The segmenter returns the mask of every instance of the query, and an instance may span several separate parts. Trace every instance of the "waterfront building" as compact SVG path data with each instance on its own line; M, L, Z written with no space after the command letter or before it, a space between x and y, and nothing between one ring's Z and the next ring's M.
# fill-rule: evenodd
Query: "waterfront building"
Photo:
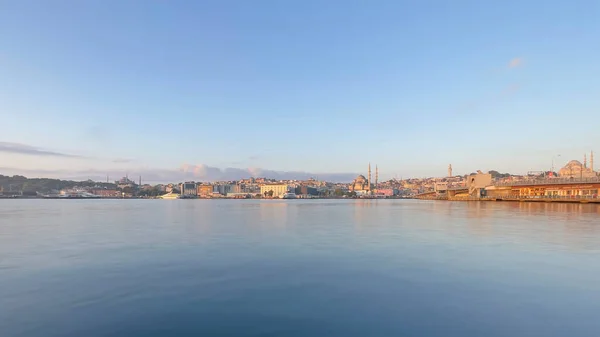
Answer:
M272 196L275 197L279 197L291 191L291 186L287 184L265 184L260 186L260 191L261 195L266 196L267 194L271 194L271 190L272 192Z
M233 184L232 186L231 184L230 191L226 194L238 194L243 193L245 192L244 185L240 184Z
M448 183L446 182L436 182L434 185L434 190L438 196L447 195L448 187Z
M121 196L121 192L120 192L115 189L111 189L97 188L98 189L94 189L90 190L90 194L91 193L98 196L108 198Z
M185 182L180 184L180 189L181 193L179 193L183 196L197 196L197 186L195 182Z
M551 179L540 181L534 181L530 183L526 182L521 182L511 186L494 186L489 188L488 195L496 197L508 197L513 196L517 197L536 198L597 198L600 187L600 180L592 178L574 179L570 180L561 180Z
M297 188L296 186L295 193L297 195L302 195L307 196L305 195L318 196L319 194L317 188L309 186L298 186Z
M377 189L376 194L377 195L386 197L390 197L395 196L399 194L399 192L397 189L391 188L386 188L384 189Z
M235 193L235 186L237 185L227 184L217 184L219 185L214 185L214 189L213 192L225 196L229 193Z
M492 175L488 173L481 173L481 171L477 171L479 173L468 176L466 183L466 187L470 196L481 197L485 195L485 188L492 185Z
M213 185L209 185L203 184L201 185L197 185L197 195L200 196L204 197L212 195L214 189Z

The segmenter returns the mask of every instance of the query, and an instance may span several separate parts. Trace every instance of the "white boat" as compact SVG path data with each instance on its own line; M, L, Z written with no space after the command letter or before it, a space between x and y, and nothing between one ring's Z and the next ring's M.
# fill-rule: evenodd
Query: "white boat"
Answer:
M64 199L62 198L71 199L94 198L100 198L100 196L90 193L84 190L76 189L72 189L74 190L63 190L57 195L53 197L58 198ZM45 196L50 198L54 196L49 195Z
M288 193L283 194L281 197L281 199L296 199L297 197L295 193L288 192Z
M179 199L182 197L180 196L182 195L170 192L168 193L159 197L162 199L169 199L167 200Z

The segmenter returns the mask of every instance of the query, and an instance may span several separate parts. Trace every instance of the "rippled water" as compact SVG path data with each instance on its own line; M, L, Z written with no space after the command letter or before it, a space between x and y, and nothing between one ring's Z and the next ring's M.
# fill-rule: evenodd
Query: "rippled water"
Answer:
M114 200L0 200L0 336L14 336L444 336L600 336L600 205L507 203L464 203L385 200L336 201Z

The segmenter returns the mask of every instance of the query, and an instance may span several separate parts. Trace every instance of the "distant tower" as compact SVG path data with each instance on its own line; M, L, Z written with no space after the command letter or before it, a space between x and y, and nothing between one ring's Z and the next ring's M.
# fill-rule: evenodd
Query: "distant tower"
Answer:
M375 181L375 189L379 188L378 187L378 166L376 165Z
M108 185L109 182L109 176L107 173L107 180L106 181Z
M142 185L141 174L139 177L139 186L141 186Z
M590 156L590 168L593 173L594 170L594 162L593 151L591 151Z
M587 168L587 154L584 154L584 158L583 167L584 169Z
M368 171L368 176L369 192L371 189L371 166L369 162Z
M448 177L452 177L453 176L452 173L452 166L453 165L449 164L448 169Z

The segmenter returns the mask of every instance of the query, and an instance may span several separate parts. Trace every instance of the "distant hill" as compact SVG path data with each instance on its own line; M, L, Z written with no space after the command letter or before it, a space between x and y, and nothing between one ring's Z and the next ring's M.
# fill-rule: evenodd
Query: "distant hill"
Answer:
M54 190L59 190L67 188L80 187L94 187L96 186L104 188L109 188L113 189L116 188L116 184L95 182L90 180L84 181L76 181L55 179L43 178L28 178L20 175L8 176L0 175L0 184L4 191L40 192L45 193Z

